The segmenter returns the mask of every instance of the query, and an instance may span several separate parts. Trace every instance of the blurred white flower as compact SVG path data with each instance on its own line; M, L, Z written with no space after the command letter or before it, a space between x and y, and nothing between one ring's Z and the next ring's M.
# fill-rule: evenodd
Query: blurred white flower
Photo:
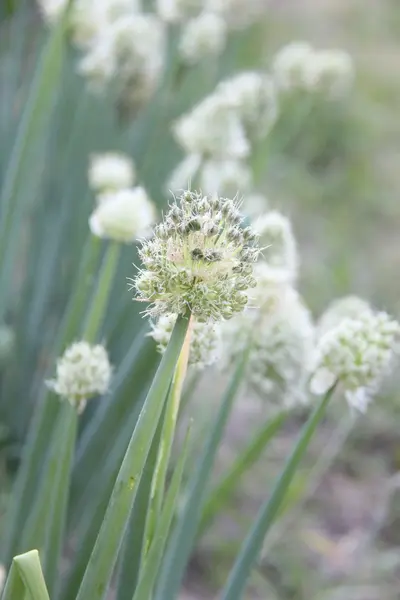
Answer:
M134 184L135 178L135 169L133 161L127 156L121 153L116 153L109 152L102 154L95 154L90 157L90 162L88 174L89 184L90 188L99 193L116 191L125 188L129 188Z
M277 86L284 90L299 89L304 88L306 84L305 79L305 71L306 65L312 61L314 57L314 51L312 47L309 43L300 41L301 42L292 42L280 49L276 54L272 63L272 68Z
M190 113L184 115L174 124L173 131L177 140L187 153L198 154L208 157L229 158L227 157L242 158L249 154L250 148L243 126L237 112L229 101L216 94L207 97L200 103L194 107Z
M91 345L84 341L76 342L69 346L61 357L57 362L56 373L56 378L47 382L48 387L60 396L68 400L80 410L83 409L87 400L94 396L105 394L108 390L112 372L112 368L109 361L106 349L101 345Z
M329 330L332 329L338 325L346 318L357 319L359 315L367 313L373 314L373 309L368 303L368 302L354 295L350 295L332 301L320 318L318 322L318 335L321 336Z
M306 386L309 377L311 361L313 356L315 332L310 313L295 290L289 285L276 285L271 282L269 288L264 287L263 302L257 309L249 309L223 326L223 365L229 368L250 342L250 356L246 375L248 383L257 391L261 398L290 407L307 399Z
M266 196L260 193L255 192L251 192L244 195L243 202L243 209L246 214L253 219L257 218L265 212L269 205L269 202Z
M202 369L216 362L220 351L220 325L211 322L201 323L194 320L192 325L190 337L190 344L189 363L198 369ZM162 315L158 320L151 323L152 329L150 334L157 343L157 348L159 352L163 353L168 345L176 319L176 315L171 314L169 315Z
M197 180L199 179L202 167L202 158L200 154L188 154L175 168L170 175L166 185L166 189L171 191L174 193L177 191L195 188L197 185Z
M165 21L169 23L175 23L182 22L197 15L201 10L203 6L204 0L156 0L156 9L159 16Z
M211 160L205 161L201 171L200 184L203 191L211 194L216 193L224 196L231 197L240 196L245 193L251 188L252 182L252 173L250 168L245 162L234 159L228 159L224 160Z
M354 318L347 318L321 336L318 342L313 367L314 374L310 384L312 392L316 394L325 394L335 382L339 382L345 391L346 398L351 406L360 410L365 410L373 395L377 393L384 377L390 372L395 354L399 351L400 326L398 322L392 319L385 312L373 313L369 310Z
M109 239L123 243L130 243L148 234L156 216L154 206L148 197L146 191L141 187L136 187L131 189L125 189L112 193L102 195L99 203L90 217L89 224L91 230L93 234L99 237Z
M337 98L346 94L351 87L354 79L354 68L352 59L348 53L342 50L325 50L315 52L312 60L307 63L305 69L305 80L307 88L311 90L320 92L331 98Z
M292 283L297 278L298 266L298 255L297 248L290 220L278 211L270 211L261 216L255 221L254 228L259 236L259 242L262 249L262 263L260 263L260 272L257 276L261 279L267 276L268 268L270 272L267 277L282 279Z
M246 27L253 23L266 12L267 2L264 0L203 0L206 10L221 14L226 20L230 29L241 29Z
M39 9L43 17L49 24L53 24L60 18L64 11L67 5L68 0L38 0Z
M226 43L227 31L226 22L222 17L210 12L205 12L190 20L184 25L179 42L179 49L183 62L193 65L205 59L220 54L224 48Z
M216 92L229 103L236 108L237 112L245 127L251 137L262 137L266 135L276 120L278 112L278 107L276 89L272 78L262 73L250 71L246 71L222 82L218 86Z
M102 92L107 84L111 81L116 74L117 70L117 64L113 46L109 42L108 40L100 39L90 47L78 62L77 67L77 71L88 81L88 85L91 90L95 92Z

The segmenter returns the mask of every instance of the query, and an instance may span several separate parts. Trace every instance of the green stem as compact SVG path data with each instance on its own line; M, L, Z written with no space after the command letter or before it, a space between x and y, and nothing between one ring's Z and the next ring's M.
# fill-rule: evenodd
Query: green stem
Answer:
M221 600L240 600L243 596L247 581L252 568L262 549L265 537L276 517L290 485L312 437L319 423L323 417L327 406L335 387L334 385L319 402L310 416L303 428L299 438L269 498L260 509L258 516L242 546L221 596Z
M216 515L220 511L237 488L244 473L250 469L253 464L257 461L268 444L273 438L287 417L287 411L282 411L264 425L237 458L228 472L209 494L202 512L202 516L199 529L199 535L202 535L212 522Z
M178 520L167 549L158 583L155 600L171 600L177 596L197 533L206 486L214 463L215 456L224 432L234 401L237 396L247 366L250 349L250 345L239 360L229 385L221 402L218 413L207 438L196 468L189 482L189 487L184 509Z
M116 242L111 242L107 249L105 256L104 256L98 280L96 289L94 293L94 299L87 316L84 328L84 332L83 336L88 342L93 343L100 332L111 289L121 251L121 244Z
M97 539L84 575L82 583L76 600L100 600L104 597L115 563L129 514L137 492L138 485L159 421L173 374L185 337L189 322L187 314L178 317L170 340L162 359L148 394L121 465Z

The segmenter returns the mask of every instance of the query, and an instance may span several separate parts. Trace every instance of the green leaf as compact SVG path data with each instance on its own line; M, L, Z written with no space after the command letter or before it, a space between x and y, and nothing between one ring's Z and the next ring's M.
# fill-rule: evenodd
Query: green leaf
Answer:
M170 340L154 379L141 412L117 477L104 519L92 553L76 600L99 600L104 597L115 563L128 517L137 492L139 482L163 408L168 390L183 343L188 326L188 315L178 317Z
M189 446L190 429L189 429L178 460L175 466L156 529L140 575L139 581L134 593L133 600L143 600L151 597L152 590L155 584L167 542L174 515L178 506L180 489Z
M178 520L167 549L157 587L155 600L163 600L173 598L177 596L197 533L207 483L213 466L216 453L235 399L245 372L250 348L249 347L239 360L232 378L223 398L217 415L212 425L202 453L199 458L198 464L189 482L189 488L186 498L185 506Z
M290 485L313 435L318 425L325 413L326 408L334 390L335 385L318 403L304 426L297 442L291 453L270 497L261 508L257 518L244 542L221 595L221 600L240 600L243 596L247 581L251 573L252 567L256 561L262 548L266 534L272 525L276 517Z
M39 558L39 554L37 550L32 550L28 552L14 557L3 594L2 600L22 600L24 597L24 592L27 592L29 600L50 600L43 575Z
M97 337L101 332L101 328L110 294L113 281L120 256L122 244L115 242L111 242L108 247L103 260L96 288L94 292L93 299L89 309L84 328L83 338L89 342L94 343Z
M160 419L144 469L139 484L138 489L130 515L125 535L120 564L120 569L116 597L117 600L131 600L132 596L132 592L136 586L142 562L142 558L146 553L147 540L145 535L146 525L146 517L151 497L152 483L155 472L166 409L165 405L163 413Z
M0 323L3 319L4 313L7 306L8 294L9 272L19 240L19 228L23 211L22 201L26 195L22 192L28 188L33 168L37 169L38 153L41 149L44 137L53 107L61 76L63 60L67 16L68 10L66 10L63 17L54 28L42 52L31 87L20 123L4 181L0 202L2 213L0 224Z
M243 451L239 455L236 459L226 475L222 479L210 492L204 506L200 523L199 532L200 536L208 528L218 512L224 507L239 485L241 478L254 464L259 458L266 447L273 438L287 417L287 412L285 411L279 413L273 418L265 423Z
M76 436L77 422L77 411L69 402L64 401L52 435L46 462L43 469L34 503L28 519L20 534L19 549L24 550L37 547L41 551L44 568L48 581L50 592L53 588L57 577L58 561L61 553L69 488L70 471Z

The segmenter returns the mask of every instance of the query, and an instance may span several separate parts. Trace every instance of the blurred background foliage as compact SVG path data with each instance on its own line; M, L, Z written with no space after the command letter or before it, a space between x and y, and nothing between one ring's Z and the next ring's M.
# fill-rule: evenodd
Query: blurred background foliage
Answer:
M272 134L253 156L258 191L265 193L270 205L291 217L302 257L300 288L317 317L332 298L353 292L400 317L400 215L399 188L400 4L395 0L265 0L265 16L249 29L232 35L224 54L215 64L198 66L185 74L169 73L163 94L151 101L134 121L113 107L113 97L96 96L86 91L84 81L74 72L74 51L69 47L60 85L54 98L55 108L32 165L28 184L21 183L25 209L23 228L17 239L18 259L9 273L10 301L3 321L14 333L11 351L2 353L2 347L11 341L0 337L0 472L1 478L0 515L4 515L10 482L17 467L31 412L49 362L50 350L87 237L87 220L94 202L87 185L88 156L94 152L121 150L134 158L141 181L161 210L167 200L163 183L182 156L169 131L170 121L212 90L217 80L241 68L267 68L275 51L292 40L307 40L318 48L342 47L351 53L356 67L356 83L347 102L284 111ZM397 599L400 580L400 544L399 481L397 474L400 467L399 394L393 386L368 416L357 419L348 438L342 410L333 410L313 444L304 473L308 473L324 450L329 465L329 448L341 447L339 459L327 471L298 507L295 500L302 492L301 474L258 573L254 573L250 598L357 600ZM296 428L289 424L245 480L231 506L200 545L188 575L186 600L210 598L222 579L247 526L290 445ZM32 2L9 0L0 7L0 183L3 179L30 83L46 33ZM136 351L132 341L141 325L138 305L133 303L125 285L136 257L129 245L123 250L104 329L113 363L118 364ZM248 396L236 406L217 467L221 471L251 435L261 412L267 409ZM124 385L133 386L151 376L157 356L150 341L140 366ZM206 419L210 407L204 393L212 375L208 374L200 386L196 403L199 420ZM99 408L90 406L82 422L81 440ZM86 493L93 494L102 481L94 479ZM112 447L112 440L104 439L103 459ZM73 492L79 489L79 479L75 478Z

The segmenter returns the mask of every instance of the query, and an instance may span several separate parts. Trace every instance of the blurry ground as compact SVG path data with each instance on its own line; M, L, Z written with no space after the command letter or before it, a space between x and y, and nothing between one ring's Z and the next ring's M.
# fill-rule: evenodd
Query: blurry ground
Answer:
M265 44L269 52L292 40L308 40L319 48L341 47L349 51L355 59L357 77L351 126L355 126L344 160L337 169L317 172L307 164L281 176L273 169L265 183L271 203L291 215L299 242L302 265L302 291L317 315L332 297L351 292L365 297L380 307L400 317L400 209L399 194L400 172L400 2L396 0L274 0L269 3L269 14L265 30ZM400 493L398 471L400 466L399 395L394 384L368 414L358 419L337 458L305 504L288 515L273 533L259 572L255 574L247 599L313 600L398 600L400 587ZM204 600L217 597L215 592L237 548L235 540L243 536L261 501L268 493L274 474L291 447L297 427L289 426L247 479L232 506L232 512L218 521L195 558L183 600ZM232 419L218 468L223 469L250 435L265 408L248 398L242 398ZM335 408L314 442L307 468L311 468L324 451L347 426L344 406ZM350 133L347 129L334 135L344 137ZM200 401L204 404L207 394L202 394Z

